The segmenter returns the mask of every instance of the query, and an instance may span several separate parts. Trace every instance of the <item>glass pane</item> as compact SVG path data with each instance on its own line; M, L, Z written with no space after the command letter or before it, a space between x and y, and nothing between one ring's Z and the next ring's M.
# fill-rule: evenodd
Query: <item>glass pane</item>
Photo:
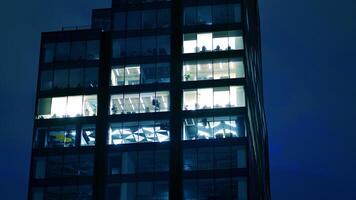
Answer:
M199 50L197 46L197 34L191 33L193 34L184 34L184 40L183 49L183 53L192 53L199 52Z
M205 61L198 61L197 66L197 80L209 80L213 79L213 77L212 62L209 60Z
M41 79L40 90L48 90L52 89L53 85L53 71L42 71L41 74Z
M62 43L57 43L56 50L56 61L65 61L69 59L70 51L70 43L68 42L60 42Z
M170 37L168 36L158 36L157 39L158 51L158 55L170 55Z
M245 107L246 105L245 98L245 94L244 87L242 86L231 86L230 89L230 103L232 107Z
M229 64L228 59L221 59L217 60L214 60L214 79L229 79Z
M156 78L157 82L162 83L169 83L170 81L170 67L169 63L157 63L157 74Z
M94 146L95 144L95 125L83 125L81 131L81 146Z
M214 108L224 108L232 106L230 104L229 96L230 97L229 91L229 87L220 87L218 88L214 88Z
M201 34L197 34L197 42L198 52L202 52L211 51L212 49L212 33L199 33Z
M193 25L197 24L197 8L195 7L189 7L184 9L184 25Z
M169 111L170 102L169 101L169 91L158 91L160 92L156 92L156 98L154 100L156 101L152 101L152 105L154 106L156 112L162 112Z
M228 23L228 14L227 10L228 6L226 5L217 5L213 6L213 23L215 24L219 24Z
M241 9L240 4L233 4L231 5L232 4L228 5L228 14L229 22L232 23L237 23L241 22Z
M81 88L83 84L83 69L79 68L80 69L71 69L69 72L69 87L72 88Z
M57 147L64 147L65 134L65 130L63 128L59 128L57 129L53 129L48 131L47 139L47 143L46 147L50 148Z
M111 110L110 114L124 114L124 98L122 94L118 95L112 95L111 98Z
M68 70L55 70L54 73L54 89L63 89L68 87Z
M244 47L242 33L241 31L229 31L229 48L233 50L237 50L244 49Z
M141 110L140 108L141 113L145 113L158 111L160 108L160 102L156 99L155 94L154 92L145 92L140 94L140 104Z
M158 28L168 28L170 25L170 10L168 9L159 9L158 12Z
M155 170L155 156L154 151L142 151L138 152L138 167L137 171L138 173L147 172L154 172Z
M83 110L83 116L96 116L97 112L97 95L86 95L85 97L84 95Z
M46 170L46 158L44 157L36 157L35 159L34 157L33 163L34 175L35 179L41 179L45 178Z
M192 62L185 62L183 68L183 81L193 81L197 80L197 66L195 61L190 61Z
M121 31L125 30L126 26L126 13L124 12L118 12L114 13L114 20L113 24L114 30Z
M197 91L195 90L184 90L183 93L183 109L186 110L196 110L198 105L197 104Z
M198 100L196 107L196 109L209 109L213 108L213 89L211 88L206 88L202 89L199 89L197 90L198 94L197 96Z
M146 84L155 83L156 81L156 76L155 78L156 72L156 68L155 64L144 64L140 67L142 67L141 76L141 84Z
M62 176L74 176L78 174L78 156L74 156L70 155L72 156L64 156L63 161Z
M74 41L76 42L72 42L71 47L71 52L70 59L73 60L81 60L85 59L85 51L86 46L85 41Z
M127 55L126 50L126 46L125 39L115 39L113 40L112 49L112 54L113 58L117 58L124 57Z
M243 78L245 77L244 64L241 58L237 58L235 59L231 59L229 64L230 68L230 78Z
M54 61L55 48L55 44L45 44L43 47L43 61L46 63L50 63Z
M152 56L157 54L156 41L156 37L154 36L150 36L148 37L142 37L142 55L145 56Z
M156 28L156 18L157 20L156 13L157 15L156 10L146 10L142 11L142 29L152 29Z
M130 65L125 68L125 85L135 85L140 84L140 66L134 65Z
M130 30L136 30L140 29L141 21L140 23L141 19L141 12L139 11L130 11L132 12L128 12L127 17L127 29Z
M52 99L50 98L42 98L38 100L38 108L37 113L40 118L49 118L51 115L51 107Z
M139 53L141 52L140 47L141 49L140 44L140 38L138 37L134 37L136 38L128 38L126 39L127 51L127 56L138 56L142 55Z
M197 14L198 18L198 23L200 24L209 25L213 24L212 23L211 6L202 6L198 7L197 11L198 15Z
M90 40L92 41L87 41L87 54L86 58L89 60L99 60L100 56L100 41L98 40Z
M123 66L118 66L118 68L115 67L115 68L111 70L111 86L119 86L124 85L124 78L125 68L124 70Z
M121 186L120 194L120 198L118 199L123 200L136 200L136 184L134 183L122 183Z
M88 88L97 88L98 86L98 68L85 68L85 87Z
M80 155L79 163L79 167L78 174L80 176L91 176L93 175L94 165L94 156L92 155Z
M47 159L46 177L46 178L57 177L61 176L61 172L63 159L61 156L49 156Z
M139 113L140 99L139 94L125 94L124 105L124 109L126 114L134 114Z
M229 43L228 32L224 31L222 32L215 32L213 35L213 43L214 51L219 51L230 50L231 46L230 48Z
M183 155L183 167L184 171L192 171L197 170L197 164L198 166L197 159L197 153L196 149L185 149Z
M214 138L213 131L214 126L213 119L211 118L198 118L196 124L197 122L197 133L196 137L193 138L195 139L210 139Z
M81 96L69 96L68 98L67 111L67 115L70 117L78 117L82 115L82 107L83 97Z
M122 155L122 174L132 174L136 172L137 164L137 153L135 152L123 152Z
M70 128L67 128L65 133L64 146L67 147L72 147L76 146L76 131L74 127Z
M52 118L61 118L66 116L66 115L67 97L56 97L52 98L51 110L51 114Z

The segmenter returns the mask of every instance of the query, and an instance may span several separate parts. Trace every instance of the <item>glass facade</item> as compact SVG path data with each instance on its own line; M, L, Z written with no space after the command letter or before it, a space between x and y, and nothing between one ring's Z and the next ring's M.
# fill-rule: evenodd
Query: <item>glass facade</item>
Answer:
M171 0L113 0L112 8L93 10L92 29L50 32L43 33L42 37L34 129L29 200L61 199L87 199L128 200L151 199L161 200L176 199L232 199L241 200L269 198L255 198L255 185L262 186L249 174L261 174L255 167L265 167L264 163L260 163L262 149L258 146L264 138L263 106L259 99L260 85L258 66L259 47L250 47L259 41L251 31L259 29L248 27L256 21L243 22L250 13L245 5L236 0L210 1L183 0L181 6L173 8Z

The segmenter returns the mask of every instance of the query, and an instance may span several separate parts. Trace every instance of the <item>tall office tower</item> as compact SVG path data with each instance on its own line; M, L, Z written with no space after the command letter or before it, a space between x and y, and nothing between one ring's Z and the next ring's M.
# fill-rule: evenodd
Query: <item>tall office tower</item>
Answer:
M91 27L84 29L80 28L42 33L31 168L29 200L75 199L120 200L152 199L159 200L203 199L212 200L270 200L267 134L263 104L259 21L257 0L113 0L111 8L93 10Z

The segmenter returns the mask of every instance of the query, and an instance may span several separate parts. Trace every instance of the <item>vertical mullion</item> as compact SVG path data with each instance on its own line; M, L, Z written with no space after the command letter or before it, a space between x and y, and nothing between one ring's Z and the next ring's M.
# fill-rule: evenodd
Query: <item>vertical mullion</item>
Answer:
M182 45L183 41L182 26L183 26L182 19L182 15L183 9L182 4L182 0L172 0L171 5L171 69L170 74L171 78L170 89L170 103L171 101L170 110L170 122L171 124L170 129L171 133L170 140L170 168L169 199L172 200L179 200L183 199L182 178L182 133L182 111L181 107L182 103L181 75L182 71Z

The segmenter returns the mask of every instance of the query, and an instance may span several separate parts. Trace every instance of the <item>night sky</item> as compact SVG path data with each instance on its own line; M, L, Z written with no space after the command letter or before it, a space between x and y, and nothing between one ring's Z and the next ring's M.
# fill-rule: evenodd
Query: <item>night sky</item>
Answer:
M271 186L273 200L336 200L356 200L356 132L354 127L356 123L356 92L355 85L356 65L354 60L356 56L356 0L336 0L266 0L260 2L265 106L267 117L270 146ZM37 0L25 1L13 0L0 2L0 76L0 143L0 200L22 200L26 198L30 160L35 94L39 56L40 32L58 30L63 26L89 25L91 9L110 7L111 0L65 0Z

